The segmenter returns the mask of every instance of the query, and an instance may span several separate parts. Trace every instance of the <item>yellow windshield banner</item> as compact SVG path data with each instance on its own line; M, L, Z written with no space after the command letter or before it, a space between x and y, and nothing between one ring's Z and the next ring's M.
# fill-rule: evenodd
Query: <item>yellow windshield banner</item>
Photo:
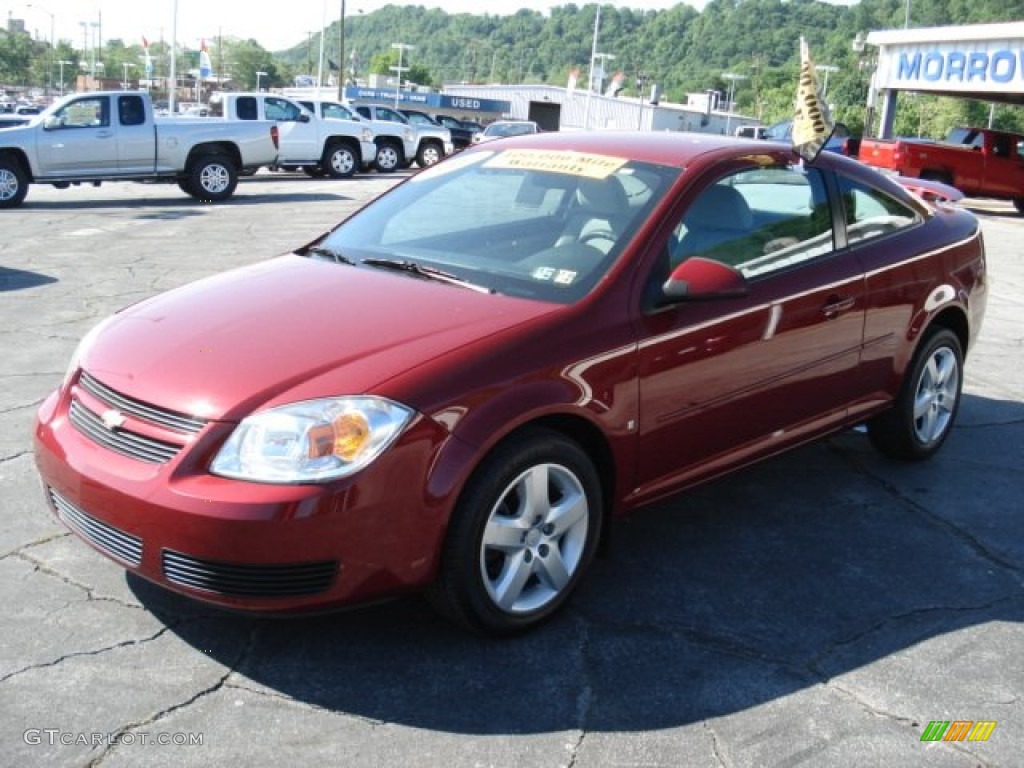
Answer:
M500 153L486 162L485 167L543 171L593 179L605 179L628 162L626 158L622 158L585 153L545 150L510 149Z
M792 142L795 150L806 162L811 162L818 156L834 130L827 105L823 100L818 89L815 74L815 70L805 38L800 37L801 64L792 134Z

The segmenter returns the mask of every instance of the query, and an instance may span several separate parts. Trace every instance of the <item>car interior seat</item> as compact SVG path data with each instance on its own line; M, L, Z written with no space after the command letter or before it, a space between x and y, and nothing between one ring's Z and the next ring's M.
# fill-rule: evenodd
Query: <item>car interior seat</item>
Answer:
M628 200L621 183L613 175L603 179L581 178L577 187L574 204L562 233L555 243L555 247L575 243L590 245L607 254L622 234L631 216Z
M729 245L753 233L753 215L744 197L733 186L715 185L706 190L688 210L682 221L683 227L677 246L672 250L672 268L689 256L704 255L734 265L739 263L750 254L733 253Z

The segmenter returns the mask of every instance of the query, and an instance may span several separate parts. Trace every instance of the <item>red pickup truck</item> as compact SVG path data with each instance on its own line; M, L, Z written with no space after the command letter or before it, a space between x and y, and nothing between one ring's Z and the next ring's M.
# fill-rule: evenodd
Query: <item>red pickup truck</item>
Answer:
M899 175L937 181L954 186L966 195L1011 200L1019 213L1024 214L1024 135L980 128L954 128L943 142L915 139L890 140L863 138L860 145L859 160L865 164L893 171Z

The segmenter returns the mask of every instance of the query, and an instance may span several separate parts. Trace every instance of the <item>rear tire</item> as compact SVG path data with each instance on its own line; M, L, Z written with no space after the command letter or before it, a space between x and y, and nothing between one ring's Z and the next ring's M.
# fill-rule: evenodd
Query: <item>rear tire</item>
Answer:
M0 208L13 208L19 206L27 196L28 184L27 176L16 161L6 158L0 158Z
M580 446L560 433L535 428L518 435L495 449L473 473L452 515L437 578L427 595L437 610L471 630L496 635L518 633L534 627L552 616L569 598L594 556L603 519L603 502L600 482L594 464Z
M1024 215L1024 197L1013 198L1013 204L1018 213Z
M921 172L920 179L939 182L947 185L952 186L952 177L947 173L942 171L932 170L926 170Z
M219 153L201 155L192 162L188 171L188 183L191 195L197 199L206 202L219 202L230 198L236 188L238 181L237 170L226 155Z
M960 403L963 378L963 353L958 337L947 328L937 328L923 339L907 371L898 396L892 408L869 422L868 433L872 444L882 453L892 457L907 460L921 460L929 458L937 452L952 430Z

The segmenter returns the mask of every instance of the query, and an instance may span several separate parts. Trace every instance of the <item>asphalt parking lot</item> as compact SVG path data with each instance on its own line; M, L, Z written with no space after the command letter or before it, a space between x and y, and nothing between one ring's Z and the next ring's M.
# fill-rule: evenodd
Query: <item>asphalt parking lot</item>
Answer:
M77 341L99 319L125 304L221 270L271 257L313 238L398 178L373 174L339 182L265 172L241 182L234 200L214 207L196 204L172 186L114 184L65 190L33 186L24 207L0 212L0 593L4 605L0 646L0 766L99 766L300 765L389 766L709 766L918 766L959 768L1019 766L1024 738L1024 308L1024 221L1008 204L976 201L988 243L992 292L981 340L967 360L967 383L958 425L938 458L920 465L897 464L877 456L861 433L849 432L673 499L615 525L611 554L596 563L568 611L529 637L499 641L467 636L412 598L325 617L278 621L223 614L141 582L73 537L49 514L35 473L29 439L34 409L59 381ZM921 742L921 734L934 721L995 721L987 742Z

